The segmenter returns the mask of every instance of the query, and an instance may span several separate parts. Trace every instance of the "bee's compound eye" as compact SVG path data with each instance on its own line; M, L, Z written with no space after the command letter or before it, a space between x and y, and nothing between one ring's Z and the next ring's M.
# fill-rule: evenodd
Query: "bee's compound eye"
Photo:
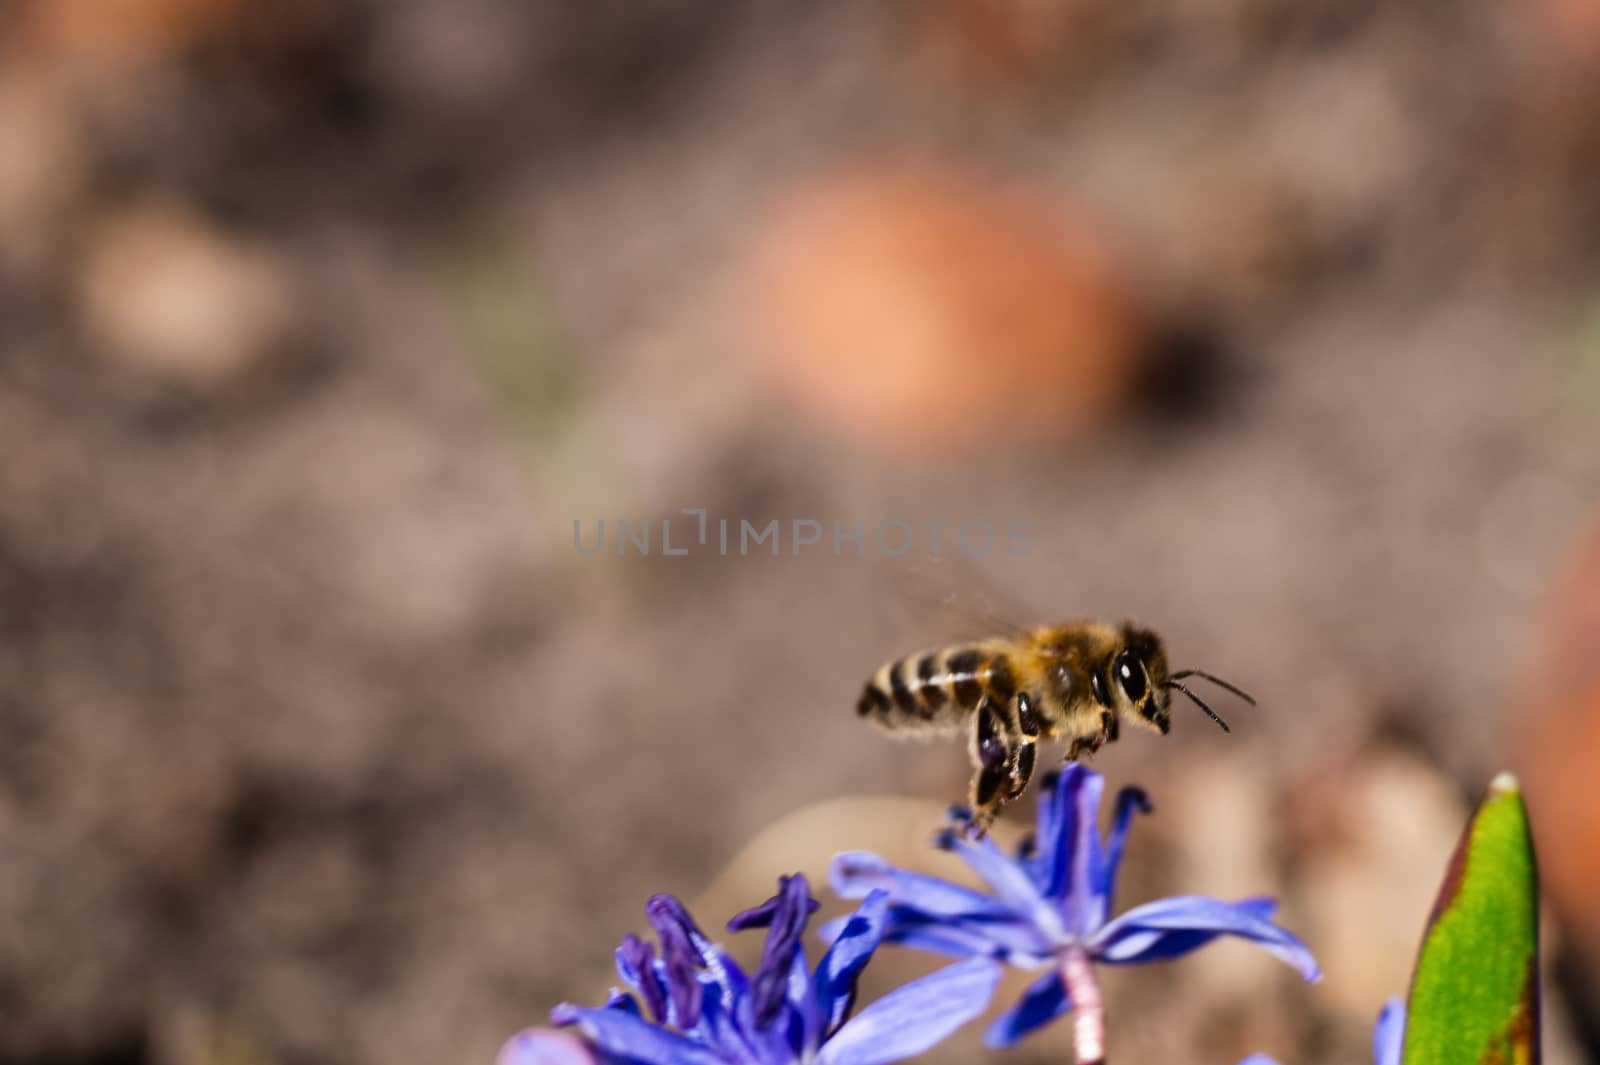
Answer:
M1131 703L1138 704L1145 695L1147 688L1145 675L1141 661L1130 651L1123 651L1115 660L1113 666L1113 674L1117 683Z

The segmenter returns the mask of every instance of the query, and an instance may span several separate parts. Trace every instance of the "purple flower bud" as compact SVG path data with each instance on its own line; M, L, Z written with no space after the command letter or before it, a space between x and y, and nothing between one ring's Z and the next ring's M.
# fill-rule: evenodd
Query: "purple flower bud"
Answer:
M728 921L726 926L729 931L739 931L755 928L769 927L785 901L785 891L788 884L797 878L800 882L807 902L806 917L819 908L819 903L810 898L803 873L793 877L780 877L779 892L759 905L750 908L736 915Z
M630 933L624 936L617 950L618 967L624 978L634 985L643 997L652 1017L659 1022L665 1022L667 1015L666 991L655 969L655 951L651 945Z
M780 879L778 893L766 903L746 913L742 927L755 927L759 921L769 925L761 962L753 979L752 998L757 1026L769 1027L777 1018L784 1004L791 970L796 952L802 950L802 937L806 923L819 904L810 896L808 882L802 873Z
M619 973L645 996L656 1018L646 1019L633 997L614 990L605 1007L587 1009L564 1003L551 1012L552 1022L575 1029L581 1043L562 1033L537 1033L513 1042L499 1065L827 1065L887 1065L921 1053L982 1013L1001 974L998 964L981 958L960 963L909 983L851 1017L856 980L884 936L887 893L869 893L814 971L808 968L802 940L810 915L817 909L804 876L783 877L773 899L731 922L738 927L769 927L761 970L750 978L722 948L703 937L679 902L669 896L655 896L647 908L660 939L659 952L635 937L626 937L616 950Z
M669 895L661 894L651 897L646 908L647 914L656 931L661 944L661 955L667 974L667 997L671 1004L673 1024L682 1029L691 1028L699 1022L703 1005L703 991L696 970L705 966L706 960L692 938L700 934L681 902Z
M652 896L647 902L646 912L652 926L660 934L668 927L673 928L680 938L688 944L693 956L694 964L704 966L706 961L698 946L707 940L683 904L674 896L665 893Z

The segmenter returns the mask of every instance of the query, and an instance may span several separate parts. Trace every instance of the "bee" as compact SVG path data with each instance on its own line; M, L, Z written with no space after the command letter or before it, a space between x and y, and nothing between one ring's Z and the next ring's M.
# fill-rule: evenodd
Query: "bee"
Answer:
M910 655L883 665L865 685L856 713L896 735L951 736L966 732L974 773L969 793L975 827L981 834L1006 804L1023 793L1035 769L1037 741L1050 738L1068 741L1067 762L1088 756L1118 738L1121 721L1164 735L1169 731L1172 691L1182 692L1225 732L1231 731L1223 720L1182 681L1192 676L1208 680L1255 706L1253 697L1232 684L1198 669L1170 672L1165 647L1158 634L1129 622L1120 626L1085 620L1040 627L1014 637L1002 637Z

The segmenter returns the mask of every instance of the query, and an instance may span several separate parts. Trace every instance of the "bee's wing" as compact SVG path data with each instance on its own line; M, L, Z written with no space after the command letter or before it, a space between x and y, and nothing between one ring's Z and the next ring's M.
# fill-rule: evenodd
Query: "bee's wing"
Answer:
M992 575L983 570L972 558L960 554L944 553L922 557L890 569L887 577L899 623L904 624L911 645L939 645L1000 637L1021 638L1030 631L1034 613L1005 594Z

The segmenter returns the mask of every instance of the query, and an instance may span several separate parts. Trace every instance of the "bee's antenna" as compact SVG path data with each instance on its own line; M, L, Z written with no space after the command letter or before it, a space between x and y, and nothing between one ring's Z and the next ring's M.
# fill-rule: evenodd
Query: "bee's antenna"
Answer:
M1234 685L1202 670L1194 669L1187 669L1173 674L1171 680L1179 680L1191 676L1197 676L1210 681L1239 697L1252 706L1256 706L1256 700L1248 693Z
M1180 691L1188 697L1226 733L1231 733L1231 730L1224 720L1219 716L1202 700L1189 689L1175 680L1170 680L1163 685L1164 688L1174 688Z

